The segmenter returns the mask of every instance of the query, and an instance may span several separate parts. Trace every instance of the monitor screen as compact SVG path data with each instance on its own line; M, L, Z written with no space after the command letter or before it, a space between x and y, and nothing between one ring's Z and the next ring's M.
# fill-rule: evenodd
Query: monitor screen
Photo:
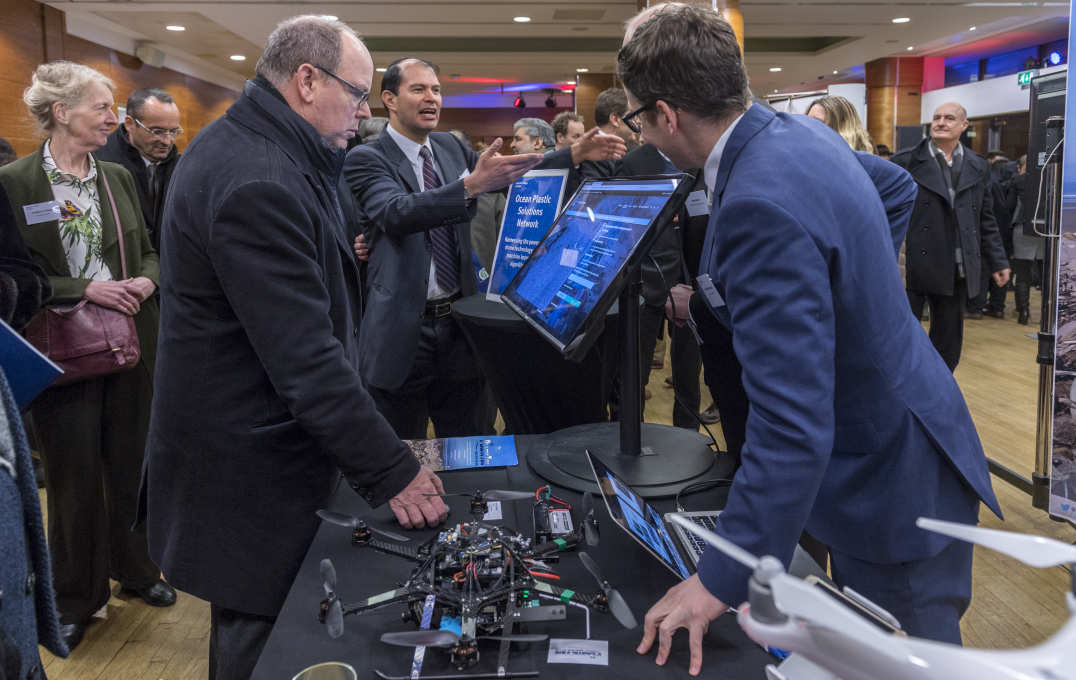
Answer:
M502 298L562 352L587 329L587 320L597 314L604 315L619 290L614 284L629 261L633 264L640 258L631 259L634 254L647 252L652 241L651 228L665 209L678 210L683 200L676 189L685 175L669 175L645 178L589 179L583 183L542 240L502 294Z
M612 519L677 576L683 579L689 578L691 574L660 514L588 451L587 455L603 498Z

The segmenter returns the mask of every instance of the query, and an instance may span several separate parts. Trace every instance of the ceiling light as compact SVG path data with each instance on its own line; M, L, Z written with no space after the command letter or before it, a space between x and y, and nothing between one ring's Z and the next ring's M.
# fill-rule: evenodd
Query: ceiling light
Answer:
M836 75L840 72L837 70L833 70L833 75Z
M779 66L769 67L769 71L774 73L782 71L782 67Z
M387 71L387 68L385 67L381 67L374 69L378 72L383 73Z
M164 28L169 31L180 32L187 30L183 25L168 25Z
M975 31L977 28L976 26L972 26L967 30L971 31Z
M245 55L236 54L229 56L230 60L239 62L240 61L245 61L246 59Z
M513 107L521 109L526 107L525 101L521 93L517 93L517 96L513 103Z
M579 73L585 73L589 72L589 68L583 67L579 68L576 68L576 72Z
M914 46L909 46L905 49L908 51L910 51L914 50Z
M892 23L897 24L901 24L910 22L910 17L898 17L892 19Z
M531 21L531 17L527 16L517 16L513 18L513 22L522 23L526 23Z
M327 20L330 21L338 21L339 17L335 15L322 15L322 18Z

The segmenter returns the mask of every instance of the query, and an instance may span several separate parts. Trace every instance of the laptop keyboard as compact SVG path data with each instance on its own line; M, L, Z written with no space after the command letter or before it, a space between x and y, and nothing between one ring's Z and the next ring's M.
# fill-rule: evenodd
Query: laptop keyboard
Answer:
M694 534L684 531L677 527L677 532L682 539L686 539L687 544L689 545L696 563L703 553L708 544ZM703 515L687 517L689 520L711 531L715 531L715 516Z

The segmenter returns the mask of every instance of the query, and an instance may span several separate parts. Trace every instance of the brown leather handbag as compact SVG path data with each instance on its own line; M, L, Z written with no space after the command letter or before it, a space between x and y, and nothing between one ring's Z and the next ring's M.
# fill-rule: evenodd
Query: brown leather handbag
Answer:
M73 306L46 306L32 319L25 331L27 340L63 369L64 373L56 380L55 385L69 384L133 368L141 358L140 345L133 317L83 299ZM123 234L114 198L103 170L99 169L116 224L123 279L127 279L127 272Z

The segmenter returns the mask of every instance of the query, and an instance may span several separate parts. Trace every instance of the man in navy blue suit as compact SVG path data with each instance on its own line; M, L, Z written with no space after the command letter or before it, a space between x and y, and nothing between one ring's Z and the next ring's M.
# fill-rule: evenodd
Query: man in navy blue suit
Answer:
M774 555L787 564L804 529L829 547L833 577L891 611L910 634L959 643L959 621L970 600L972 547L922 530L913 523L919 515L975 524L980 500L1000 515L979 439L955 380L906 305L886 213L875 186L850 148L837 134L802 117L774 113L750 101L741 54L731 27L714 11L693 6L666 3L646 13L618 55L618 69L632 110L624 117L679 168L702 168L711 200L711 215L696 283L707 305L703 308L731 332L750 407L741 459L717 532L752 553ZM702 637L710 621L745 600L749 571L714 549L700 560L698 574L671 589L647 614L640 654L659 641L657 663L666 662L675 630L689 629L692 675L701 670Z

